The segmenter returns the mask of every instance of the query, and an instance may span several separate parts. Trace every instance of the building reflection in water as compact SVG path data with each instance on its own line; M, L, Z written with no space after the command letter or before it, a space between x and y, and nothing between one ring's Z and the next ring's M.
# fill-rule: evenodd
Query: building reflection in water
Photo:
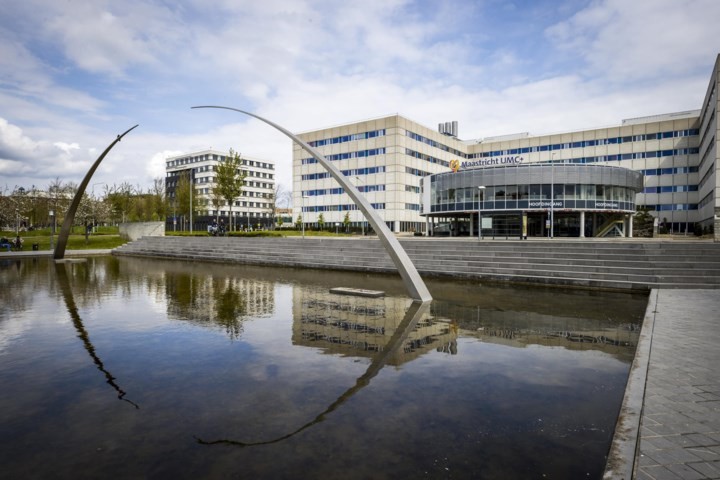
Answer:
M243 330L242 323L247 318L257 318L271 314L274 309L274 283L244 278L186 274L175 273L167 276L165 286L166 290L168 317L191 321L198 324L213 324L223 327L230 338L238 339Z
M322 349L325 353L365 357L372 357L374 353L384 351L404 317L408 303L408 299L395 297L370 298L332 294L327 291L317 291L308 296L305 289L293 288L293 344L297 345ZM408 334L402 347L387 363L397 366L410 361L431 350L445 351L449 353L455 353L457 348L457 324L452 320L428 313L422 317Z
M131 278L145 278L150 291L156 291L166 305L168 318L190 322L205 327L220 326L232 340L239 339L243 331L243 322L248 319L266 317L272 315L275 309L275 281L271 279L253 278L238 275L238 268L222 265L189 264L170 261L152 261L153 268L149 268L149 262L127 257L122 263L123 274Z
M575 317L537 311L521 311L505 310L459 305L447 302L438 301L433 303L432 310L434 315L453 318L457 323L460 335L464 337L473 337L487 343L501 344L509 347L524 348L530 345L561 347L571 350L594 350L625 357L634 355L634 349L638 341L641 324L636 322L618 322L609 317L599 318Z
M417 345L419 338L416 332L427 328L430 303L410 302L406 299L362 299L355 297L346 297L330 294L320 294L314 292L298 300L301 307L300 324L306 324L305 305L310 309L327 308L348 313L355 331L364 331L375 339L382 335L382 345L374 349L367 349L367 342L357 351L370 352L372 360L364 374L357 378L355 384L343 393L323 411L310 421L284 435L267 440L251 441L225 438L212 440L195 437L198 443L205 445L232 445L240 447L247 447L279 443L323 421L326 416L341 406L356 393L369 384L371 379L375 377L386 364L392 364L399 359L404 359L418 351ZM361 346L361 342L345 342L333 337L327 339L332 346L344 345L354 349ZM339 322L336 326L334 318L329 317L330 323L325 325L347 331L348 322ZM386 309L389 300L392 307L392 314L400 314L390 319ZM315 336L313 341L324 341L319 337ZM294 333L298 323L294 321ZM404 310L395 310L404 307ZM430 344L424 341L423 345ZM312 316L316 321L318 317Z

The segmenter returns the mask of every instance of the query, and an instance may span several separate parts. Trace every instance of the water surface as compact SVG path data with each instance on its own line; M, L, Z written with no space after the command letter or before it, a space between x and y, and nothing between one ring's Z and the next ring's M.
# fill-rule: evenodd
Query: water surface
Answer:
M4 478L480 478L601 478L646 303L646 296L552 289L487 286L477 282L432 281L427 284L436 300L424 311L411 309L400 280L390 276L95 256L84 263L56 265L47 259L2 260L0 268L0 459ZM338 286L386 290L386 298L370 299L333 295L327 289Z

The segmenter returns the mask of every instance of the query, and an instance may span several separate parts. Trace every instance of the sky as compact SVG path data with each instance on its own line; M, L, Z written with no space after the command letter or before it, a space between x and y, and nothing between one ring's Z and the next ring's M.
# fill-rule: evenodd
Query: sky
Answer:
M221 105L254 112L296 133L398 113L433 129L441 122L458 120L461 140L524 132L537 135L620 124L622 119L701 108L715 59L720 51L720 0L366 0L354 2L335 0L83 0L0 0L0 193L7 194L17 187L46 189L55 179L78 184L94 161L118 134L139 123L107 156L94 175L87 189L97 196L107 188L126 182L146 192L155 178L164 177L166 157L212 148L275 161L278 181L291 190L292 144L287 137L258 120L227 110L190 110L195 105Z

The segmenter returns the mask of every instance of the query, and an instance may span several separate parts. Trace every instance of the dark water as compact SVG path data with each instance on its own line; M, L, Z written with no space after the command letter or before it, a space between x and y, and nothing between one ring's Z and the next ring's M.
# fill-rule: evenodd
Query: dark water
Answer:
M80 263L56 265L46 259L2 260L0 271L0 478L245 478L380 479L419 478L601 478L646 302L645 296L434 281L427 284L436 299L427 311L412 309L395 277L315 271L99 257ZM383 289L389 294L381 300L329 295L329 286Z

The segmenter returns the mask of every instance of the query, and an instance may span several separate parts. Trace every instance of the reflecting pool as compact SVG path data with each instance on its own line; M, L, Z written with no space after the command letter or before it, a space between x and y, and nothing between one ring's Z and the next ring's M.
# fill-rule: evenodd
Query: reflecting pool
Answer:
M330 479L467 478L601 478L647 300L643 295L486 285L476 282L428 281L428 287L436 300L425 309L410 304L400 280L392 276L93 256L83 263L55 264L48 259L0 260L0 460L3 478L318 478ZM386 297L374 299L329 294L329 288L338 286L385 290Z

